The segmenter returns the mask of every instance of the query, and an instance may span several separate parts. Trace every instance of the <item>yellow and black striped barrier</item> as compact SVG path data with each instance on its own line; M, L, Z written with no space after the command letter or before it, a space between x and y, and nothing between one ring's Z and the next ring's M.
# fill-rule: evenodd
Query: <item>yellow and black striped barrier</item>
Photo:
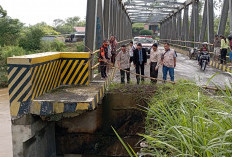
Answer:
M71 53L47 52L49 53L43 53L23 56L11 57L7 59L8 65L8 78L10 101L11 117L17 117L29 113L31 104L34 99L49 91L62 85L88 85L90 81L89 76L91 68L89 63L90 55L88 52L78 53L75 52Z
M232 73L232 66L221 64L217 62L213 61L210 61L210 66L211 66L217 69L221 70L225 72L229 72Z
M45 100L37 99L33 100L31 105L30 106L30 113L33 114L43 116L62 113L73 113L77 111L86 110L92 110L96 109L100 101L104 96L106 88L108 87L110 83L113 79L115 74L116 68L115 68L106 80L95 80L91 81L91 83L89 87L81 87L74 89L73 88L75 87L71 87L66 89L61 89L57 92L66 95L72 95L72 92L68 92L66 91L71 91L73 90L78 93L81 93L76 97L81 96L79 97L85 96L87 92L89 96L88 98L76 101L75 98L71 101L70 100L66 101L59 97L59 101L52 99ZM53 96L57 94L58 93L54 92Z

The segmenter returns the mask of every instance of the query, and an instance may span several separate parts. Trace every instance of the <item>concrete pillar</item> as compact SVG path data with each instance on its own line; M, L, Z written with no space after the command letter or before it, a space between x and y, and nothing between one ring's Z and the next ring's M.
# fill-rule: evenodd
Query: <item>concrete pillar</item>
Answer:
M104 37L105 39L109 39L110 29L111 25L110 24L110 20L111 6L111 0L104 0L104 14L103 12L104 20Z
M201 30L200 35L200 42L203 42L205 37L205 34L207 26L207 15L208 17L207 12L207 0L205 0L204 8L202 22Z
M217 35L224 35L226 24L228 16L229 6L229 1L232 1L230 0L224 0L223 2L223 6L221 12L220 20L217 33L219 34Z
M24 116L16 120L12 120L12 128L13 150L13 156L16 157L42 157L40 156L48 157L46 156L52 157L56 157L56 153L55 132L55 125L53 122L49 122L43 121L39 118L34 118L33 116L29 115L24 115Z
M213 43L214 41L214 7L213 0L207 0L207 13L208 11L207 15L208 33L208 41L209 43Z
M97 8L97 0L87 0L87 6L86 23L86 27L85 42L85 46L86 46L85 50L86 52L90 50L93 51L97 48L95 46L96 36L96 18L97 12L96 14Z

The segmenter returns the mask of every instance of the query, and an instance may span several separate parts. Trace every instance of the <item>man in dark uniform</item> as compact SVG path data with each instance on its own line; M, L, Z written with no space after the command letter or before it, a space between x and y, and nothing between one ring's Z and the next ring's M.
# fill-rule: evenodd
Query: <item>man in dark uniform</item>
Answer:
M100 64L101 74L102 79L103 79L107 77L106 70L107 63L107 59L109 59L108 56L108 42L109 41L105 40L104 39L102 47L100 49L99 60Z
M134 65L136 69L136 74L143 75L144 75L144 67L147 63L147 56L146 51L143 47L142 49L142 44L140 43L137 44L137 49L134 50L134 54L133 59ZM136 76L137 82L138 85L140 82L140 76ZM144 81L144 77L141 77L141 80Z

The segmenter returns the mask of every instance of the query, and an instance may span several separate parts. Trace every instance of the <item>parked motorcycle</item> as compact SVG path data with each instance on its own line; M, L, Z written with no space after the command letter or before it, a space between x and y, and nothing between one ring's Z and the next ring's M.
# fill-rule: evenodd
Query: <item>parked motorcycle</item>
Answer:
M200 57L200 65L202 70L205 71L207 65L209 61L209 57L210 57L208 52L206 51L202 51Z
M189 49L189 58L191 59L195 59L196 61L198 54L198 48L196 47Z

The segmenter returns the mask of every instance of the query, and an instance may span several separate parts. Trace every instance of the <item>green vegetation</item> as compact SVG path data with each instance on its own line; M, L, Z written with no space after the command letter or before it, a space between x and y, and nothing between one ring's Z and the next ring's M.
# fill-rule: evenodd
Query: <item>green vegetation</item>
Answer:
M141 35L153 35L153 31L149 30L142 30L138 33Z
M136 23L132 25L132 30L133 36L138 36L141 30L144 30L144 23Z
M57 19L53 20L53 24L56 31L61 33L64 34L70 33L74 31L74 29L73 28L78 26L81 27L79 26L84 27L85 25L85 21L81 21L79 17L77 16L73 17L70 17L65 20L59 19Z
M79 17L72 17L68 18L64 21L65 20L58 19L54 20L54 27L51 26L43 22L30 26L25 26L17 19L13 19L7 15L7 11L0 6L0 65L0 87L7 86L7 65L6 67L7 57L24 55L36 53L52 51L53 52L79 52L84 51L84 47L83 42L65 44L65 43L58 40L58 38L54 39L54 41L44 41L40 39L46 35L53 36L65 33L69 34L74 32L73 27L80 26L85 26L85 21L81 21Z
M231 156L232 150L232 118L231 114L232 108L232 89L229 88L217 97L213 94L208 93L199 87L194 83L182 80L173 85L167 84L160 86L150 102L147 110L146 127L146 131L145 135L140 135L145 138L149 146L144 152L157 156L193 156L200 157L223 156L227 157Z

